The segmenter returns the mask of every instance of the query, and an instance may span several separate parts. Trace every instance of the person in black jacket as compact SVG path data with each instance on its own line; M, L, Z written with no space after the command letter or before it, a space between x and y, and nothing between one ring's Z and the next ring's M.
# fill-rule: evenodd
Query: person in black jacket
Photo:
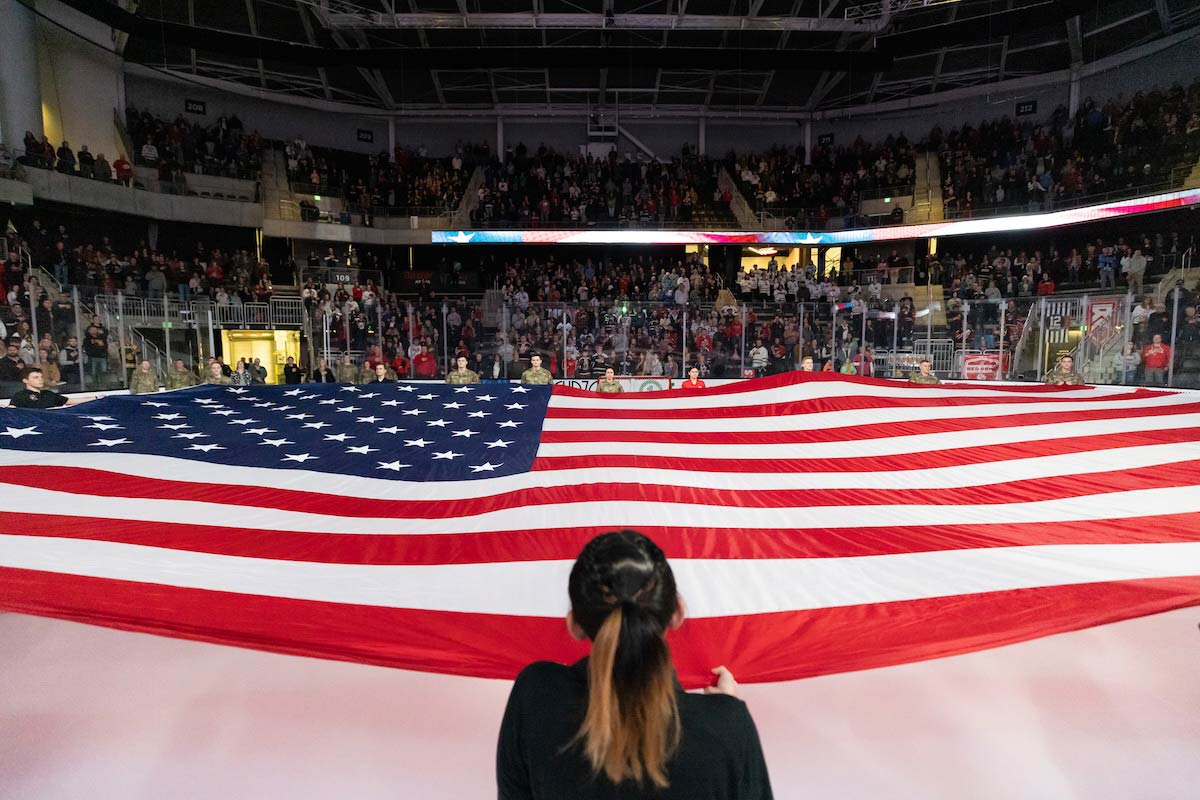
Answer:
M573 636L592 640L591 655L571 666L539 661L523 669L514 683L502 723L497 752L497 779L499 800L570 797L579 800L637 798L704 800L770 800L772 791L755 725L744 703L732 696L737 684L725 668L717 667L718 683L701 695L685 693L676 678L664 633L683 623L684 607L665 556L651 540L638 532L626 530L600 535L586 545L571 570L568 588L571 604L566 623Z
M34 367L27 367L22 372L22 378L24 389L16 391L10 399L10 406L21 408L48 409L67 405L69 401L66 396L44 388L44 377L41 369Z
M318 365L312 369L311 382L319 382L336 383L337 379L333 370L329 368L325 359L322 358L318 360Z
M303 371L295 362L294 357L287 357L283 372L284 374L284 382L287 384L298 384L302 382L303 376Z

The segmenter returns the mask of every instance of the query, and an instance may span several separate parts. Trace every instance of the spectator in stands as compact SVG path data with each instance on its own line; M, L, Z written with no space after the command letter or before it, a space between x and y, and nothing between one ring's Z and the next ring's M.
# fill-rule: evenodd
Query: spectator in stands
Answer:
M77 156L79 175L85 178L91 179L95 177L95 172L96 160L90 152L87 145L82 145L79 150Z
M79 385L81 377L82 364L86 363L87 357L79 347L77 337L69 336L65 345L60 349L58 358L62 379L69 385Z
M46 386L55 387L62 383L60 370L57 361L57 347L53 355L49 349L43 347L38 350L38 358L34 365L42 370L43 375Z
M1119 382L1124 385L1130 385L1136 383L1136 376L1142 360L1134 342L1130 341L1125 343L1123 350L1114 357L1113 362L1114 370Z
M1170 345L1165 344L1161 334L1154 333L1151 342L1144 347L1141 355L1144 366L1144 378L1147 385L1165 386L1167 382L1167 375L1171 364L1172 350Z
M343 353L336 372L337 382L342 383L356 383L357 371L351 360L349 353Z
M21 380L22 371L28 366L20 355L20 343L18 339L10 339L7 344L7 351L5 357L0 360L0 383L15 383Z
M14 393L10 400L10 406L20 408L48 409L67 405L69 401L67 397L45 387L44 376L39 367L25 367L22 371L20 378L24 388Z
M57 171L66 174L74 174L76 165L76 158L67 141L63 141L61 146L57 150Z
M129 161L126 159L124 154L120 154L112 166L117 182L127 186L131 186L133 177L133 168Z

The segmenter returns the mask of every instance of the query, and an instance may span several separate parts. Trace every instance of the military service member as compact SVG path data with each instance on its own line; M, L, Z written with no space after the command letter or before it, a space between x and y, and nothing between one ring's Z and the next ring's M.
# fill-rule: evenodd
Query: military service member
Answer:
M209 371L205 381L206 384L222 385L232 385L232 379L224 374L221 362L214 359L209 366Z
M542 367L542 359L540 355L536 354L532 354L530 358L531 368L524 371L521 376L520 383L528 385L550 385L552 382L552 376L550 372Z
M447 375L445 381L448 384L455 384L459 385L480 383L480 375L477 373L467 368L467 358L463 356L459 356L456 360L456 368L450 371Z
M156 375L152 372L150 361L144 359L139 362L130 379L129 388L131 394L155 393L159 387Z
M1073 357L1069 355L1064 355L1059 360L1058 364L1054 369L1047 373L1044 379L1044 383L1048 385L1083 385L1083 379L1073 371Z
M357 376L357 371L352 362L348 353L345 353L337 367L336 375L338 383L354 383Z
M620 382L616 380L614 371L611 367L606 369L602 378L597 381L596 391L603 393L622 393L624 390Z
M939 385L941 381L932 370L929 358L922 358L919 363L917 371L910 372L909 379L909 383L929 385Z
M169 372L166 378L166 388L169 390L185 388L197 385L199 381L195 375L191 370L186 368L184 361L181 359L176 359L173 370Z

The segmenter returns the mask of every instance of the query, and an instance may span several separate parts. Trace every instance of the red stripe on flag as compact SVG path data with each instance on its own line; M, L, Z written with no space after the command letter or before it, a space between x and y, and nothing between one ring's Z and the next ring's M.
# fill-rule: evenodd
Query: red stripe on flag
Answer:
M65 515L31 515L0 511L0 528L5 534L102 541L240 557L341 564L400 565L465 564L573 560L590 538L613 529L612 525L574 527L555 530L501 530L485 533L426 534L335 534L251 528L102 519ZM668 558L721 559L768 559L850 557L1023 546L1192 542L1200 538L1200 512L1116 519L1045 523L1003 523L862 528L853 526L852 512L848 512L845 527L804 530L641 526L637 528L661 546Z
M450 501L386 500L371 498L348 499L337 495L262 487L255 494L255 507L349 518L456 519L514 508L611 501L693 504L746 508L797 508L836 506L937 505L967 506L1035 502L1137 490L1190 486L1200 483L1200 459L1122 470L1003 481L1004 474L995 474L996 482L977 486L925 489L840 488L818 489L757 489L752 486L720 489L634 483L596 483L523 489L495 495ZM245 488L124 475L88 468L33 465L21 468L21 486L92 496L219 503L238 495Z
M1018 429L1030 426L1074 422L1173 416L1200 412L1200 403L1166 407L1102 409L1070 412L1044 412L990 417L896 421L822 429L762 431L736 431L736 422L731 422L730 430L717 432L699 431L670 432L637 430L633 424L630 430L559 431L543 430L541 437L542 443L569 443L603 441L705 444L752 444L809 443L869 440L905 436L1004 428ZM591 414L591 418L607 419L612 415Z
M562 619L426 611L303 601L0 568L0 609L52 617L120 629L291 654L433 672L508 679L534 660L573 661L587 652L585 646L570 639ZM710 667L725 663L742 682L778 681L900 664L976 651L1062 632L1200 604L1200 578L1191 577L1087 584L825 609L691 620L669 638L681 682L690 689L710 682Z

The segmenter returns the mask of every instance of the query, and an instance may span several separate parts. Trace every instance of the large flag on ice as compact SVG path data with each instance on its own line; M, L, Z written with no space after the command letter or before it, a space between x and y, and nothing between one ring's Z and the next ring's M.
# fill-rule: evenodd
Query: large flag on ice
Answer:
M576 659L583 651L564 628L567 572L582 544L597 533L629 526L651 535L672 559L690 619L671 639L683 683L706 683L710 666L727 663L742 681L781 680L941 657L1200 603L1200 395L1138 389L1070 387L919 387L877 380L796 373L692 393L603 396L562 387L418 385L201 388L148 396L118 396L50 412L0 408L0 608L133 630L304 655L474 676L510 677L532 659Z

